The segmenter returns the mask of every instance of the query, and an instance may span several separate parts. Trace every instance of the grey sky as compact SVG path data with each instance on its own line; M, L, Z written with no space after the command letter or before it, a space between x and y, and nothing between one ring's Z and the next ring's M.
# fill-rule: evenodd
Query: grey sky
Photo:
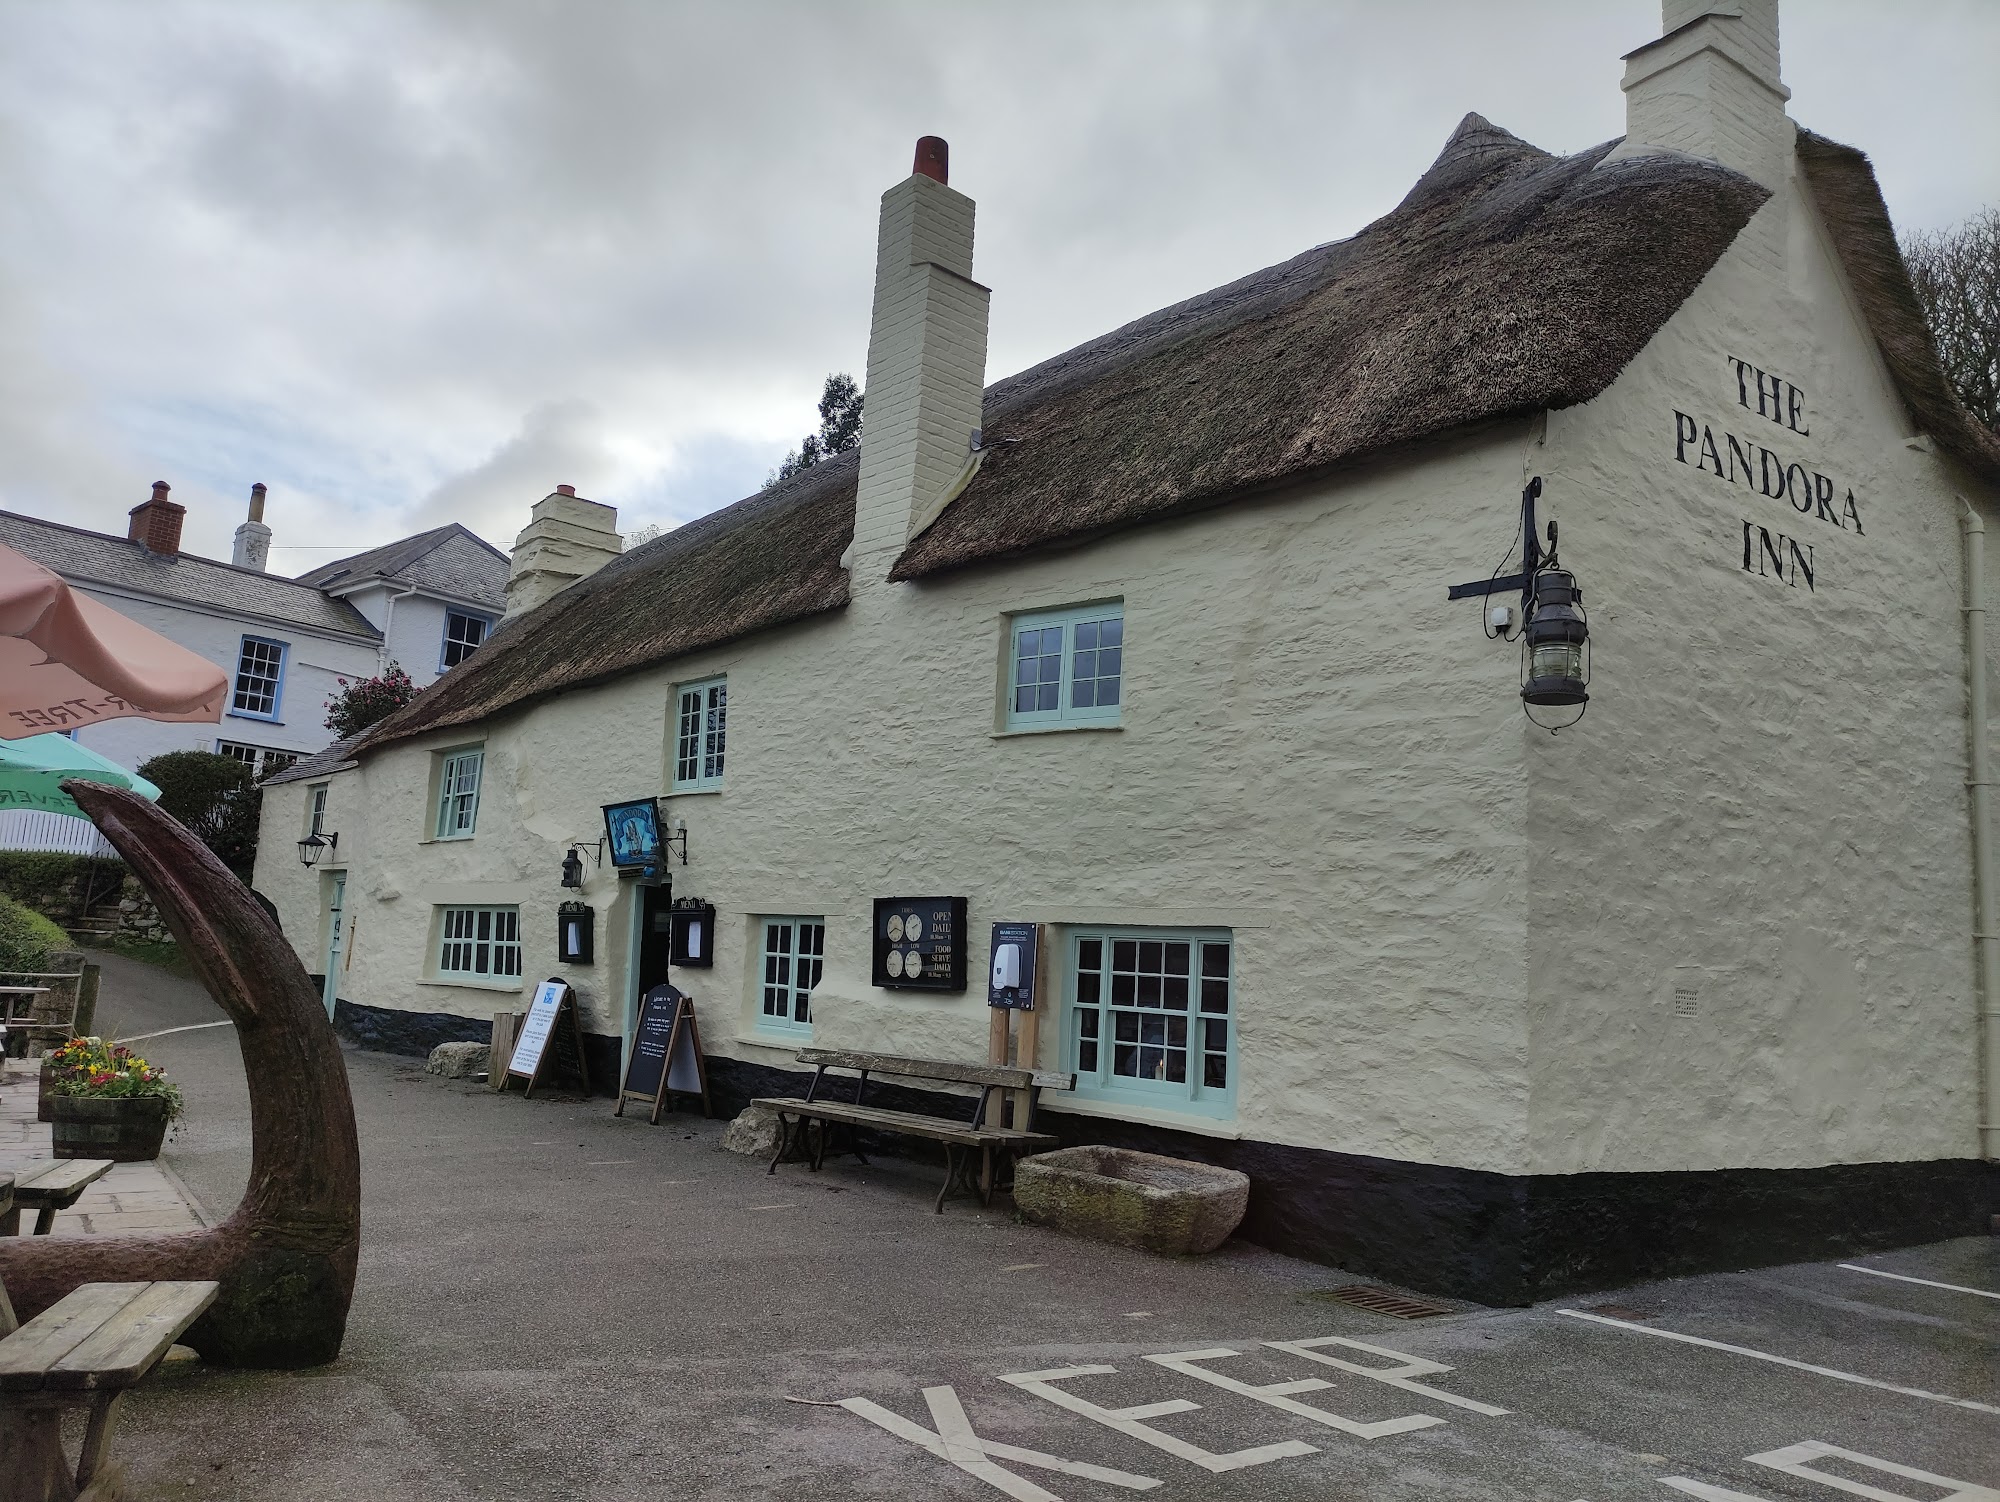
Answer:
M272 566L288 573L443 520L460 520L505 547L533 502L560 481L620 508L622 528L686 520L748 492L809 426L823 375L863 369L877 195L907 173L918 134L950 139L953 184L980 202L977 275L993 288L990 378L1010 372L1159 306L1353 231L1393 205L1469 109L1550 150L1571 151L1622 133L1621 53L1659 34L1656 0L1369 0L1088 0L933 3L365 3L0 0L0 506L112 531L159 477L190 507L188 546L225 557L251 481L268 482L277 544ZM1940 227L2000 198L2000 2L1789 0L1783 62L1798 121L1871 152L1899 226Z

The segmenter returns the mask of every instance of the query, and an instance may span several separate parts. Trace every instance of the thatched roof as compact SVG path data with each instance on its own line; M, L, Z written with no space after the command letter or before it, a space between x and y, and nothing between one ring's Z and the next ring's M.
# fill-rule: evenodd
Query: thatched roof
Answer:
M1590 400L1606 388L1695 289L1769 193L1716 164L1661 154L1605 163L1610 144L1558 159L1470 114L1400 206L1359 233L1160 312L987 388L984 433L989 452L973 481L901 554L890 577L913 579L1082 540L1320 474L1457 430ZM367 745L457 725L847 603L841 556L851 540L857 461L850 453L652 542L500 629L483 649L377 728ZM1939 375L1865 157L1803 135L1800 152L1907 401L1956 453L1977 447Z

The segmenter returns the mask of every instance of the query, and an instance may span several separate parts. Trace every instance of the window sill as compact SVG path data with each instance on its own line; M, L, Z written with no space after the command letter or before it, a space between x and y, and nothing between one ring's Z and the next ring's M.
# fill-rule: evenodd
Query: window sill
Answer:
M463 843L471 840L476 837L476 832L458 835L434 836L423 839L417 842L421 845L426 845L444 843Z
M679 787L671 788L660 796L668 798L719 794L725 789L721 781L710 785Z
M1245 1134L1233 1120L1085 1098L1072 1092L1043 1094L1037 1105L1037 1113L1060 1112L1151 1125L1195 1135L1239 1141Z
M226 712L226 718L241 719L283 728L284 722L273 715L263 715L231 709Z
M1094 723L1082 722L1078 723L1056 723L1044 725L1011 727L990 732L992 738L1008 738L1059 733L1120 732L1125 728L1122 723L1114 722Z
M525 989L525 980L521 978L491 980L468 977L458 978L429 977L418 980L418 985L459 989L477 989L481 990L519 993Z
M792 1037L753 1029L736 1031L734 1041L741 1044L795 1054L799 1049L811 1046L812 1042L809 1034Z

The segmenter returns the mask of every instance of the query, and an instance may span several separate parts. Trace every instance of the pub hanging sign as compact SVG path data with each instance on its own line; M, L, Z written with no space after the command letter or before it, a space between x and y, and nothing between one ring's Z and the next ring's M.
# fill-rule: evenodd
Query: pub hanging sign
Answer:
M957 993L966 989L966 898L960 897L875 898L874 905L872 982L876 987Z

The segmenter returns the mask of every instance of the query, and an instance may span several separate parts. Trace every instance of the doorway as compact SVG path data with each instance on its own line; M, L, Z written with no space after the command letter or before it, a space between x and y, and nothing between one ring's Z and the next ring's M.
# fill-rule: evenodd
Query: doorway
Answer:
M344 894L347 877L345 871L328 874L327 923L327 945L324 968L323 1001L329 1020L333 1019L336 1007L337 989L346 948L344 922Z

